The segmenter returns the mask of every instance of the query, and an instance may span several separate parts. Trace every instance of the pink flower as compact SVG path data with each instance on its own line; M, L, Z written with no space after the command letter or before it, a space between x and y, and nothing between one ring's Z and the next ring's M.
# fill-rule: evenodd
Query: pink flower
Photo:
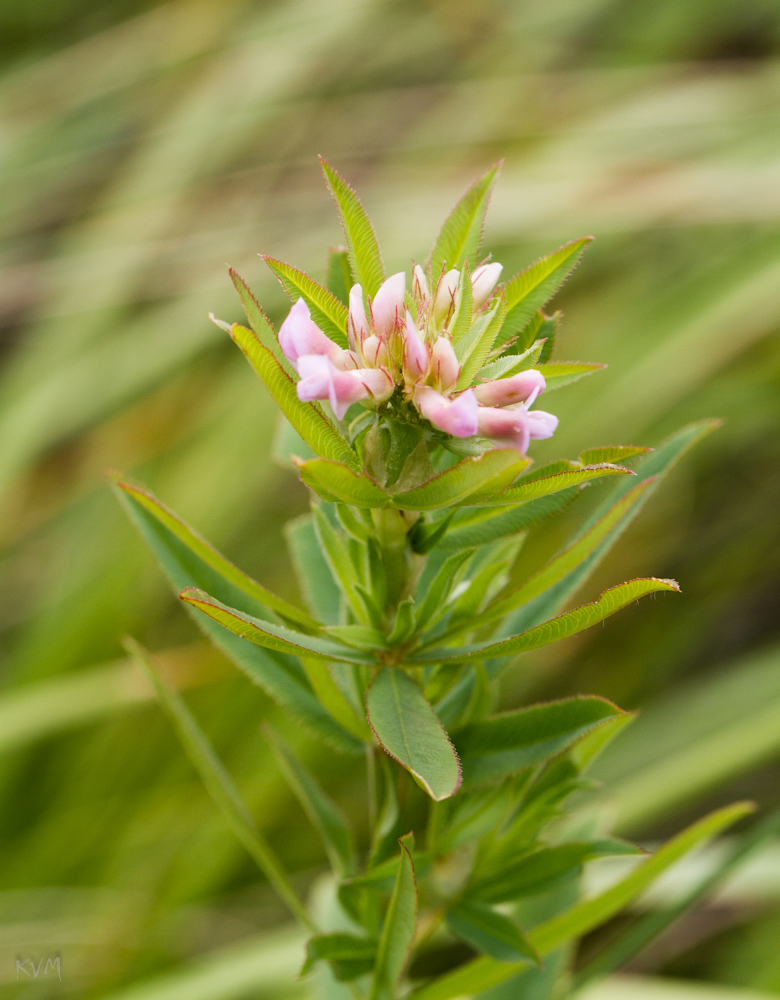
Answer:
M460 372L460 367L457 357L450 341L442 335L434 342L432 350L432 362L431 366L433 374L441 389L450 390L456 385Z
M427 375L430 364L430 359L428 349L420 337L410 313L407 311L402 335L403 339L403 371L408 380L414 382Z
M320 355L329 357L335 364L344 363L342 357L345 353L312 321L308 305L300 297L294 304L279 330L278 339L283 352L292 365L297 368L300 357L307 355Z
M451 400L430 387L420 387L415 391L414 402L421 414L436 427L448 434L458 437L469 437L475 435L478 429L478 405L473 390L469 389Z
M476 310L487 301L499 280L503 267L500 263L494 262L479 267L473 272L472 279L473 305Z
M303 401L328 400L338 420L342 420L351 404L370 398L380 401L389 398L393 391L393 383L389 376L381 369L361 369L349 371L339 371L326 356L318 355L304 355L299 358L299 371L301 378L297 385L297 395Z
M456 269L451 269L440 278L437 286L434 304L434 318L437 323L446 320L454 308L454 304L459 282L460 272Z
M415 265L413 269L413 295L419 301L426 301L430 298L430 294L426 277L421 265Z
M508 377L492 381L485 382L475 387L475 393L480 404L489 407L510 405L530 400L527 405L531 406L534 399L547 387L544 377L538 370L529 369Z
M380 338L389 336L399 323L404 314L405 285L406 279L404 271L393 275L384 282L377 291L371 304L373 330Z
M541 411L529 412L524 405L516 409L502 409L490 407L479 407L478 420L479 433L494 440L499 446L514 447L525 455L531 439L541 439L551 437L557 427L558 420L554 415Z
M362 351L366 364L372 367L377 367L388 363L388 352L386 343L376 336L372 335L365 339L363 343Z
M349 292L349 305L347 329L349 343L352 350L357 350L369 334L369 326L364 306L362 286L355 284Z

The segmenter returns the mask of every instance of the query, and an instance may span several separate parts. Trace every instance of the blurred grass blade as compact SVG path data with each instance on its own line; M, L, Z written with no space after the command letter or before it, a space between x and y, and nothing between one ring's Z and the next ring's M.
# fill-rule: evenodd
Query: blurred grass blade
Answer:
M414 867L410 851L412 839L410 834L399 840L401 849L397 874L388 909L386 913L378 950L373 984L370 996L372 1000L396 1000L397 986L404 968L415 935L417 914L417 891Z
M293 914L307 930L315 930L314 924L290 884L277 858L256 826L253 818L231 778L221 763L180 696L164 682L155 667L149 654L133 638L125 637L124 644L129 654L134 657L144 670L156 689L161 706L169 717L190 760L200 776L209 794L238 838Z
M269 739L279 766L287 782L312 823L319 832L332 866L339 879L356 875L353 838L344 816L323 790L281 737L267 723L264 729Z

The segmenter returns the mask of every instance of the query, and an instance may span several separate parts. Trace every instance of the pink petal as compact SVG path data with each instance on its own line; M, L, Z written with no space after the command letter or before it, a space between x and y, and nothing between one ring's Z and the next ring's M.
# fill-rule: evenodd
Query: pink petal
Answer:
M544 411L535 410L527 412L526 416L529 422L530 432L531 439L546 439L551 437L557 428L559 422L556 416Z
M446 337L442 336L435 341L432 350L432 371L435 379L443 390L448 390L453 388L457 382L460 372L460 365L451 343Z
M483 383L475 387L475 393L480 404L488 407L512 405L535 397L546 388L544 376L538 370L530 369L509 377Z
M399 323L404 314L405 282L405 275L403 271L391 276L381 285L373 299L371 306L374 333L381 337L389 336Z
M428 349L420 337L410 313L407 310L405 324L403 330L403 369L405 374L410 381L416 381L425 376L429 370L430 360Z
M420 413L436 427L453 436L460 437L470 437L477 433L478 405L472 389L470 389L451 400L430 387L422 387L415 391L414 401Z
M349 305L347 329L349 343L352 350L357 350L369 334L369 326L364 306L362 286L357 284L351 287L349 295Z
M527 410L522 408L514 410L480 407L478 414L478 421L479 433L483 436L493 439L497 444L515 448L523 454L527 451L531 436Z
M452 312L459 283L460 273L457 269L452 269L444 274L439 280L436 291L434 305L434 319L438 322L444 321Z
M351 404L369 398L369 390L360 377L363 370L341 372L337 369L328 358L321 355L304 355L299 358L299 371L301 378L297 385L297 395L302 401L321 400L328 400L338 420L342 419Z
M500 263L494 262L477 267L472 276L473 305L476 310L487 301L499 280L503 267Z
M311 320L309 308L301 297L294 304L279 330L278 339L283 352L294 368L302 355L326 355L337 361L343 351Z

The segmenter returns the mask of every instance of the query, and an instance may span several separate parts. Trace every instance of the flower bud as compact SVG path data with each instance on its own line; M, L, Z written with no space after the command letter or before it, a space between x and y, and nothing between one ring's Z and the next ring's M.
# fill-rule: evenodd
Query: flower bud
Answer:
M402 335L403 339L403 368L404 374L408 380L413 382L425 377L428 372L430 361L428 349L420 337L410 313L407 311Z
M485 303L489 298L499 280L503 267L500 263L495 262L482 265L475 270L472 276L473 309L477 309Z
M404 314L405 284L405 275L402 271L393 275L384 282L377 291L371 304L371 308L373 324L373 332L381 338L389 336L399 323Z
M430 387L420 387L414 393L414 401L420 413L436 427L448 434L458 437L470 437L477 433L479 408L473 390L469 389L455 398L450 399Z
M351 350L357 350L369 334L369 326L364 307L362 286L357 284L351 287L349 295L349 305L347 329L349 343Z
M460 373L460 367L457 357L450 341L447 337L441 336L435 342L432 349L432 358L431 369L435 380L443 391L451 390L456 384Z
M438 282L434 305L434 320L438 323L444 322L453 310L460 276L460 272L456 269L452 269L444 274Z
M279 343L285 356L292 365L297 368L300 357L306 355L323 355L331 358L333 362L338 362L343 352L311 319L309 307L301 297L294 304L280 328L278 336Z
M412 291L415 298L419 301L427 301L430 297L430 293L425 273L420 265L415 265L413 271L413 287Z
M511 405L529 400L529 407L540 392L544 391L546 385L544 377L538 370L529 369L508 377L492 381L485 382L475 387L475 393L480 404L487 407L499 407Z

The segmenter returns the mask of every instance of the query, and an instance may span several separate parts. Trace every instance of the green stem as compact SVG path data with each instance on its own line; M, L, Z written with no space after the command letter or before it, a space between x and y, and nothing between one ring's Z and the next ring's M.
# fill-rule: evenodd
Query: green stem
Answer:
M366 745L366 757L367 779L369 834L369 842L373 843L375 833L377 817L377 797L376 764L375 753L373 744Z

